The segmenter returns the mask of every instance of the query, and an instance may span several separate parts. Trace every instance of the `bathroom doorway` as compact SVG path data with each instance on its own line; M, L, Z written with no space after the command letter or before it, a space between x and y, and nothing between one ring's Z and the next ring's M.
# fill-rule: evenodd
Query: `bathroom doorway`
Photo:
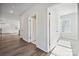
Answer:
M77 4L62 4L55 6L53 8L53 6L48 9L49 13L49 50L50 50L52 55L61 56L76 56L77 54L77 43L76 45L77 41ZM62 50L62 54L61 52Z

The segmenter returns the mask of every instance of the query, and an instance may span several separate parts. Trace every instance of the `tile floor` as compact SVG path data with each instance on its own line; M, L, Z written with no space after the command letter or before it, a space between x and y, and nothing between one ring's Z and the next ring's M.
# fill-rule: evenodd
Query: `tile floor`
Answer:
M50 56L73 56L72 49L71 42L64 40L59 40L58 43L51 53Z

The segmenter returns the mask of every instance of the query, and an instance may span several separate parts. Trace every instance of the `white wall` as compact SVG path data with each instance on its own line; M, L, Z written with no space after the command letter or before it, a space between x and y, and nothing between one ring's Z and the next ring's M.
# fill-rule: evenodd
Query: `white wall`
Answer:
M29 42L28 31L28 21L27 21L29 17L34 16L32 15L36 15L36 38L37 42L36 40L36 46L41 49L47 52L48 49L47 44L47 7L51 4L39 4L39 5L32 8L30 8L32 9L26 12L24 12L26 13L21 16L21 36L24 40Z
M78 21L77 19L78 23L78 34L77 32L78 36L78 46L77 44L78 50L77 49L78 53L78 57L79 55L79 45L78 47L79 44L79 2L77 6L78 6L77 10L78 12L77 16L78 14L77 18L78 16Z
M75 15L75 19L72 19L72 23L73 21L72 26L73 24L72 32L70 33L62 32L61 35L62 37L72 39L77 39L77 4L76 3L66 4L68 3L64 4L61 4L57 6L57 5L53 7L58 9L56 10L59 16L60 17L64 15L66 15L70 14L75 13L76 17ZM61 17L59 20L61 21ZM74 28L75 28L75 29L74 30Z
M20 24L21 24L21 27L20 27L21 29L20 29L20 34L23 39L28 42L30 42L30 40L29 40L29 36L28 36L28 18L34 15L36 15L36 39L37 41L36 41L37 42L36 45L37 47L45 51L48 52L48 49L49 47L48 47L48 43L49 41L48 40L49 38L47 37L48 32L47 31L48 31L48 27L47 27L48 26L48 18L47 17L48 15L47 14L48 14L47 9L48 8L49 4L39 4L39 5L37 5L38 6L32 7L29 11L27 11L21 16L21 20L20 21L22 22ZM75 7L76 6L76 4L61 4L58 6L57 4L56 6L53 7L59 8L57 9L59 15L64 15L68 13L71 13L74 12L75 9L75 12L76 12L76 9L77 7ZM69 38L71 34L68 33L63 33L61 35L64 35L64 36ZM65 36L68 35L68 36ZM51 4L51 5L53 5ZM67 34L65 35L65 34ZM77 30L77 29L76 30ZM77 33L77 32L76 32ZM68 36L69 36L69 37ZM71 38L72 38L72 37Z
M20 25L20 21L19 17L20 13L24 10L24 6L22 9L23 4L19 4L21 6L18 6L18 4L8 4L3 3L1 4L0 5L0 20L3 20L1 21L0 22L1 23L5 23L5 25L2 25L2 33L13 33L18 34ZM13 14L9 12L12 10L14 11ZM20 7L20 11L19 9ZM18 8L17 9L17 7L18 7Z
M78 33L79 33L78 30L78 22L79 18L78 20L77 17L78 16L79 16L79 15L78 15L77 14L78 10L77 12L77 6L78 8L77 4L71 3L73 4L61 4L57 6L54 7L57 8L57 12L60 18L60 16L61 16L70 14L75 13L75 18L74 18L70 21L72 21L72 28L71 33L65 32L61 32L61 36L59 37L67 38L68 40L73 39L71 42L72 43L73 53L74 55L78 55L77 54L79 50L79 48L78 44L79 46L78 39L79 41L78 36L79 38ZM58 19L61 21L61 18ZM74 16L74 15L73 14L73 16Z
M50 16L53 22L54 17L53 16L57 17L58 16L59 19L58 20L60 23L58 24L59 27L58 27L58 29L62 29L60 27L61 26L61 19L60 19L60 16L67 15L67 14L75 13L76 15L77 16L77 4L73 4L72 2L71 4L67 4L67 3L66 4L56 4L56 5L50 7L51 10L50 9L48 13L52 11L52 16ZM74 26L72 27L72 32L71 33L66 33L66 32L64 33L64 32L61 32L61 30L58 30L59 32L61 32L61 33L58 34L61 34L60 37L63 37L63 38L68 38L68 39L76 39L77 40L77 32L79 32L77 31L77 17L75 17L75 19L72 19L72 22L73 22L72 25ZM47 35L47 38L49 43L49 29L48 28L49 28L49 17L48 17L48 21L47 21L48 23L47 23L48 24L47 27L48 27L47 30L48 32L47 33L48 35ZM51 37L52 39L56 36L53 37L53 32L51 33ZM58 14L55 16L55 15L53 15L55 11L55 14ZM54 30L52 26L52 31ZM51 42L53 44L54 42ZM57 30L57 29L54 29ZM49 47L49 45L48 46ZM53 25L53 24L52 24ZM57 36L57 35L56 35ZM52 40L53 41L53 40ZM55 41L55 40L54 40ZM52 46L53 46L53 45Z
M4 24L0 24L2 29L2 33L13 33L18 34L19 33L19 29L20 25L19 22L21 21L17 20L9 20L5 19L7 20L2 20L2 23L4 23ZM0 22L0 23L1 23L1 22Z
M62 37L70 39L77 40L77 13L73 13L75 14L72 14L71 23L71 27L70 32L64 32L60 33L62 34ZM74 28L75 28L75 29L74 30Z

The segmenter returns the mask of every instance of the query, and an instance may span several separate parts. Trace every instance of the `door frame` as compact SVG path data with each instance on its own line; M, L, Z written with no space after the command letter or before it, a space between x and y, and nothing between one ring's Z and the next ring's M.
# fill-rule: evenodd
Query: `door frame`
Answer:
M32 27L31 29L32 22L31 24L31 18L34 16L36 16L36 14L32 15L28 18L28 30L31 30L29 31L31 32L28 31L28 35L29 39L28 37L29 42L33 42L31 41L32 37L31 31ZM35 34L35 39L36 37L36 32ZM35 20L35 24L36 22L37 20ZM30 25L30 29L29 29L29 25ZM36 38L35 40L37 41ZM37 17L35 18L37 19ZM36 25L34 26L36 27ZM35 45L37 45L36 43ZM30 23L29 22L30 20ZM35 28L35 29L36 29L37 28Z

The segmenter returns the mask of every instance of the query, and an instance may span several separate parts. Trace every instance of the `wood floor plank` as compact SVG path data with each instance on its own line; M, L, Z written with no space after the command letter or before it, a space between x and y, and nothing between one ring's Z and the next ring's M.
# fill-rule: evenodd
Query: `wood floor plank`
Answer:
M0 56L46 56L48 54L35 46L37 45L30 43L26 42L22 39L20 39L18 35L8 34L4 34L3 33L2 40L0 35Z

